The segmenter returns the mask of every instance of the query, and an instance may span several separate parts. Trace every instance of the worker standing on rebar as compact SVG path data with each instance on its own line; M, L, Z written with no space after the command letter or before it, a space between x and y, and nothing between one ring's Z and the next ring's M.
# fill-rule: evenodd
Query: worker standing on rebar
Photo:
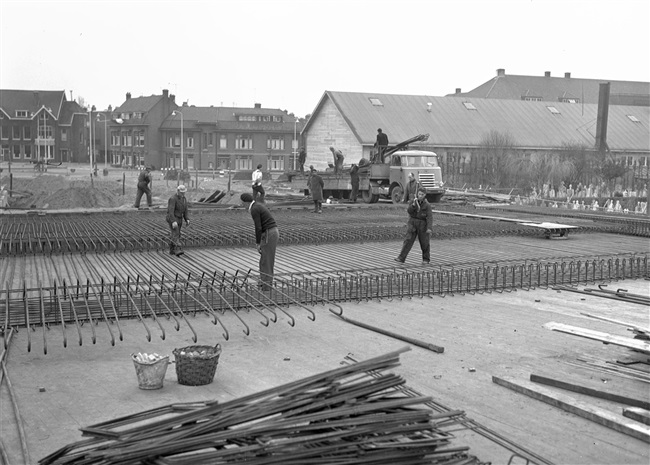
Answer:
M254 200L264 204L265 191L262 185L263 174L261 170L262 168L262 164L258 164L257 169L253 172L252 177L252 189L253 193L252 195Z
M353 164L350 169L351 183L351 188L350 200L355 203L356 203L358 197L359 189L359 183L360 181L358 172L359 168L357 164Z
M181 230L183 219L188 226L189 224L188 207L187 199L184 197L187 190L186 186L181 184L177 188L176 194L169 198L166 220L170 227L170 254L178 256L182 255L184 253L181 246Z
M322 209L323 193L324 183L322 178L311 165L310 170L309 184L308 185L314 205L314 209L313 213L317 213L322 214Z
M329 147L333 155L334 161L334 172L335 174L339 174L342 170L344 160L344 156L340 150L336 149L332 146Z
M408 254L412 247L416 238L418 238L422 252L422 264L427 266L430 262L430 235L432 234L433 220L432 210L430 205L426 199L426 189L420 188L417 192L417 197L408 205L407 210L409 217L406 234L400 254L395 260L400 263L404 263Z
M244 192L240 197L244 207L249 211L254 222L255 232L256 247L260 255L259 265L260 281L259 286L261 291L270 291L272 288L273 281L276 250L279 239L279 232L276 222L266 206L254 200L252 195Z
M151 208L152 206L152 193L149 185L152 180L151 169L148 165L141 172L138 177L137 192L134 208L139 208L141 199L143 195L146 195L148 207Z

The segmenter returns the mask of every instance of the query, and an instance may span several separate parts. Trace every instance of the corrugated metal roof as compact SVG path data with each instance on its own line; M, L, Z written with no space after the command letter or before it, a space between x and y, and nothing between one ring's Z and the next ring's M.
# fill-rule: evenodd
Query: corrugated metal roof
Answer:
M30 115L36 113L44 107L57 119L59 118L62 106L65 99L65 91L23 90L12 90L0 89L0 108L11 118L16 118L16 110L24 110L28 111Z
M650 100L650 83L635 81L613 81L598 79L587 79L566 77L510 75L505 74L496 76L483 84L468 92L448 95L459 97L472 97L498 99L520 99L525 96L532 97L539 97L546 101L560 102L559 98L575 98L584 103L598 103L600 83L610 82L610 102L621 100L630 101L632 96L637 96L636 100L647 105Z
M452 147L469 147L481 145L482 138L492 130L510 134L519 148L560 148L569 143L582 143L589 147L595 144L597 104L574 104L555 102L534 102L513 100L360 93L326 91L311 117L316 118L318 110L326 99L331 99L362 145L374 145L378 128L382 128L393 144L423 133L431 134L425 145ZM612 106L609 109L607 140L610 150L650 152L650 108L641 106ZM477 110L467 110L465 102L471 103ZM550 113L548 106L554 106L560 114ZM373 105L370 99L378 99L382 105ZM634 115L640 122L633 122L627 115Z

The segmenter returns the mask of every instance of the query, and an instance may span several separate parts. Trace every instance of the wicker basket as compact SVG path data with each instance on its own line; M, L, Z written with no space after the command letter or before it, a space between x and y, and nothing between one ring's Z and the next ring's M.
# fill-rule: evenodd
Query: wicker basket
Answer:
M221 352L221 347L219 343L215 346L197 345L174 349L173 352L175 359L177 379L179 384L193 386L209 384L213 381Z

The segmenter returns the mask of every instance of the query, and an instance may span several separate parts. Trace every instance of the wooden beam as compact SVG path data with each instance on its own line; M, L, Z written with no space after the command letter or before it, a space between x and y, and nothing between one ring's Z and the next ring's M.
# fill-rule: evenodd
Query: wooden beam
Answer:
M644 327L638 326L632 323L622 321L594 315L587 313L579 313L582 315L592 318L624 326L642 332L646 333L650 333L650 327Z
M601 332L554 322L549 322L544 325L545 328L551 330L565 333L577 336L600 341L607 344L612 344L622 346L631 349L640 351L647 354L650 354L650 343L641 340L613 335Z
M521 393L566 411L641 440L650 443L650 428L630 421L622 415L611 412L603 409L577 400L569 396L554 392L553 390L538 386L528 381L511 378L501 378L494 376L492 378L493 382L517 392Z
M630 407L623 409L623 416L629 418L647 425L650 425L650 410L640 408Z
M533 374L530 374L530 381L537 383L555 387L566 390L590 396L608 400L643 409L650 410L650 402L624 396L610 392L595 389L555 379Z

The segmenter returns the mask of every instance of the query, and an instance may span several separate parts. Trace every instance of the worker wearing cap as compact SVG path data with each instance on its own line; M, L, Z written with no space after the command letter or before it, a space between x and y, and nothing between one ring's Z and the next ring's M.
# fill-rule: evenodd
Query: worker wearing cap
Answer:
M148 165L141 172L138 177L137 192L134 208L139 208L141 199L143 195L146 195L148 207L151 208L152 206L152 193L149 184L152 182L151 169Z
M417 190L417 198L410 202L407 208L409 219L407 225L407 230L402 249L399 255L395 260L400 263L404 263L408 254L412 247L416 238L418 238L422 252L422 264L427 265L430 261L430 235L432 234L433 220L432 208L426 199L426 191L423 187Z
M240 198L244 207L249 211L254 222L255 232L256 247L260 255L259 265L260 281L260 290L269 292L272 288L276 250L279 239L279 233L276 222L266 206L254 200L252 195L248 193L242 193Z
M403 204L413 200L417 198L417 191L423 187L415 177L414 173L410 172L408 176L408 181L404 189L403 198Z
M187 189L185 185L178 185L176 194L169 198L166 219L170 227L170 254L179 256L183 254L181 246L181 227L184 219L186 225L189 225L188 208L187 200L185 196Z

